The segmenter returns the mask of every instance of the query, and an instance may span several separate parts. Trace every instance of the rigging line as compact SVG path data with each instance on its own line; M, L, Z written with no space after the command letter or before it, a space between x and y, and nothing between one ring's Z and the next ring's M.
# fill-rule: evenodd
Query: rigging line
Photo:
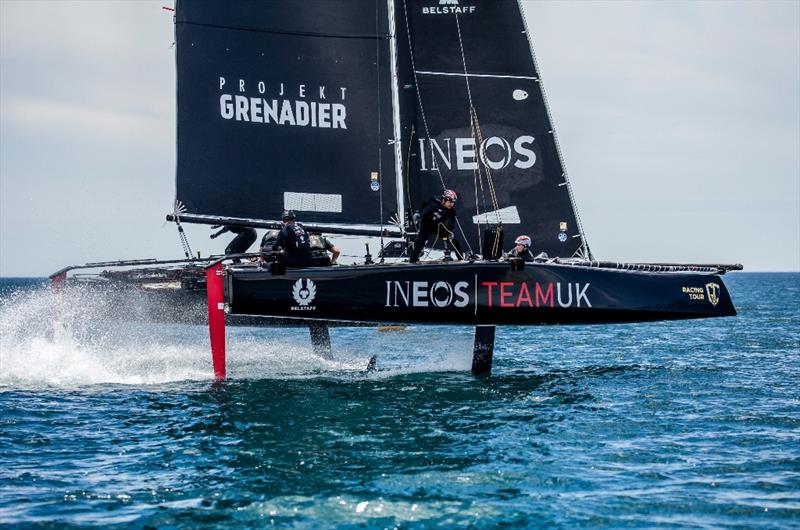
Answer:
M185 256L189 259L192 259L193 254L186 235L184 230L180 222L179 215L177 209L175 209L174 214L175 222L177 226L181 242Z
M456 24L465 83L467 90L469 105L471 132L474 140L476 132L476 125L478 125L477 132L479 142L476 142L478 157L477 165L479 169L482 163L480 155L481 144L482 138L477 120L477 113L474 106L468 72L463 45L463 41L458 14L454 13ZM483 163L487 176L487 180L490 186L490 194L495 210L498 210L496 195L492 194L493 188L491 181L491 175L487 166ZM458 226L469 247L469 244L460 222L457 221ZM478 201L477 192L476 193L476 210ZM480 169L478 170L478 178L480 181ZM499 223L499 212L498 215L498 225ZM481 240L479 235L479 242Z
M481 146L482 136L480 131L477 127L475 114L473 113L471 108L470 115L470 121L471 135L477 146ZM485 204L485 193L483 185L483 179L481 175L481 165L476 163L475 173L477 176L477 182L481 192L481 199L484 203L484 210L488 210ZM492 201L494 209L497 210L496 204ZM479 152L477 156L481 156ZM477 195L477 188L476 190L476 197Z
M465 57L462 35L460 27L460 22L457 14L455 14L460 51L464 73L464 77L468 96L470 111L470 124L474 140L477 131L478 168L483 161L480 156L480 152L483 140L478 119L471 92L471 87ZM490 194L493 206L497 211L499 206L497 201L490 169L487 164L483 163L484 169L487 176L487 182L490 188ZM497 214L498 224L500 223L499 213Z
M377 120L378 130L377 140L378 144L378 177L377 182L378 186L379 200L380 232L380 239L381 251L384 247L384 225L383 198L382 173L381 120L382 106L381 108L380 59L380 40L376 40L376 67L378 116ZM378 4L379 0L375 0L375 32L378 33L379 25ZM380 262L383 263L384 259L381 252Z
M480 186L480 198L483 203L484 210L488 211L485 202L485 193L483 185L483 179L481 175L481 165L477 163L474 171L475 183L476 209L476 215L479 221L476 225L478 236L479 245L482 250L483 248L483 244L482 239L478 195L479 197L478 189ZM480 141L475 137L480 135L479 131L476 133L473 113L471 108L470 115L470 125L472 138L476 143L476 145L480 146Z
M457 13L455 13L456 24L459 41L460 51L462 61L462 65L464 70L464 77L466 85L470 108L471 112L474 108L468 72L466 64L462 38L459 18Z
M489 189L490 195L497 219L496 225L500 227L500 222L498 202L494 192L493 181L489 167L483 167L487 174L487 182ZM470 114L471 132L476 142L476 144L480 146L483 140L476 114L473 107ZM476 165L476 171L477 179L481 189L481 200L484 201L484 209L486 209L485 200L485 192L483 188L483 180L480 175L480 165ZM499 238L495 237L493 241L493 254L496 254L496 248L499 243ZM483 245L479 221L478 226L479 242L483 250ZM477 208L477 189L476 191L476 210Z
M413 49L411 41L411 36L410 27L408 22L407 5L407 0L403 0L403 7L405 24L409 50L409 54L412 70L414 76L415 90L417 97L420 112L425 130L426 135L430 144L430 132L423 106L421 92L419 88L418 76L417 76ZM440 169L437 165L433 167L439 178L443 190L448 188L447 187ZM467 246L471 252L473 251L468 239L465 235L460 222L456 217L456 222Z
M410 60L413 74L416 94L421 117L425 128L425 133L429 143L431 138L423 103L416 70L413 48L411 40L411 34L407 12L407 0L403 0L403 5L404 17L406 28L406 34L408 43ZM442 188L442 190L447 189L442 173L438 165L435 165L431 168L437 172Z
M487 176L487 186L489 187L490 197L492 205L496 212L497 224L501 225L501 220L499 212L499 203L494 185L491 169L487 164L484 164L484 169ZM477 113L473 106L471 117L471 124L474 119L474 127L478 137L478 145L483 145L483 138L482 133L477 115ZM480 148L478 152L480 160Z
M479 195L478 190L480 184L481 192L480 197L485 209L485 198L484 196L482 182L479 178L479 174L477 164L473 173L474 181L474 188L476 200L476 216L480 222L480 205L478 199ZM480 248L483 248L482 242L481 231L481 224L479 221L476 225L476 229L478 237L478 243Z
M409 208L409 212L413 211L413 206L411 202L410 177L410 162L412 150L413 140L415 132L415 128L414 124L412 124L408 142L408 150L406 168L405 166L406 174L405 179L404 179L407 192L405 198ZM407 220L403 220L404 225Z
M463 260L464 258L463 254L457 250L456 246L452 243L452 239L455 234L446 225L440 221L438 224L436 234L436 240L441 239L448 242L442 246L446 246L448 243L450 247L452 247L456 254L459 258L459 260ZM441 238L439 234L440 234L442 229L450 236L447 238Z

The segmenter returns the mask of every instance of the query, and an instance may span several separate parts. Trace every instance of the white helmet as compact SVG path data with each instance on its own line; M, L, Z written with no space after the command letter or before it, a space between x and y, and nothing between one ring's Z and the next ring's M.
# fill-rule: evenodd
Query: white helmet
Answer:
M447 189L443 191L441 198L443 200L448 200L452 202L456 202L457 200L457 196L456 192L450 189Z
M525 235L521 235L517 237L515 241L515 245L522 245L528 249L531 245L531 239L529 236Z

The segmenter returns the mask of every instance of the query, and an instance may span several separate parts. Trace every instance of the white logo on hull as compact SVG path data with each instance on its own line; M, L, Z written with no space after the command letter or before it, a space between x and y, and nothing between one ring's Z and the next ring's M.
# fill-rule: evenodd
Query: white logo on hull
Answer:
M464 281L458 282L453 285L444 281L431 282L421 281L386 281L386 296L385 307L447 307L451 305L460 308L466 307L469 302L469 296L467 290L470 284Z
M297 280L293 286L292 293L294 299L298 305L291 308L293 310L297 310L302 311L315 309L315 306L309 305L314 301L316 293L316 287L314 283L311 279L301 279L303 278Z

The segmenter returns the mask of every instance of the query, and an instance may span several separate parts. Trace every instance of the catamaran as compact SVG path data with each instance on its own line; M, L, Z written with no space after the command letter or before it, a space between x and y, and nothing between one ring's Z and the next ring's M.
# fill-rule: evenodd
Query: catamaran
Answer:
M177 225L187 259L170 261L142 260L90 264L65 268L52 276L54 283L114 289L121 308L130 294L149 297L155 307L171 307L154 315L209 323L215 376L225 378L225 323L309 325L315 351L330 355L329 325L426 323L475 325L476 329L472 370L477 374L491 371L495 325L520 325L610 323L734 316L736 312L721 275L742 265L706 264L622 263L595 260L580 221L519 0L286 0L270 2L177 0L174 8L177 75L177 160L175 209L167 217ZM278 262L246 261L253 255L194 258L181 226L182 222L275 229L285 209L295 210L307 230L381 238L378 260L336 266L290 269ZM459 190L458 221L454 232L467 249L465 260L431 260L413 264L401 261L417 229L411 216L422 202L446 189ZM532 264L502 256L503 234L528 234L541 258ZM103 268L98 275L75 274L85 268Z

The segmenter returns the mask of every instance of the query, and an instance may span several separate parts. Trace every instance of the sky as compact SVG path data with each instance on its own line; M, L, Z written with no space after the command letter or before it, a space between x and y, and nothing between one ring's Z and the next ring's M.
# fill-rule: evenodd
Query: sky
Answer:
M620 261L742 263L750 271L800 271L800 1L718 2L556 2L523 0L528 26L585 234L596 258ZM183 257L175 225L164 221L174 199L175 149L175 80L172 13L161 9L168 1L0 1L0 276L45 276L68 264L119 259ZM187 231L193 248L205 254L222 252L227 240L210 240L207 226L188 226ZM344 243L345 253L363 252L361 240Z

